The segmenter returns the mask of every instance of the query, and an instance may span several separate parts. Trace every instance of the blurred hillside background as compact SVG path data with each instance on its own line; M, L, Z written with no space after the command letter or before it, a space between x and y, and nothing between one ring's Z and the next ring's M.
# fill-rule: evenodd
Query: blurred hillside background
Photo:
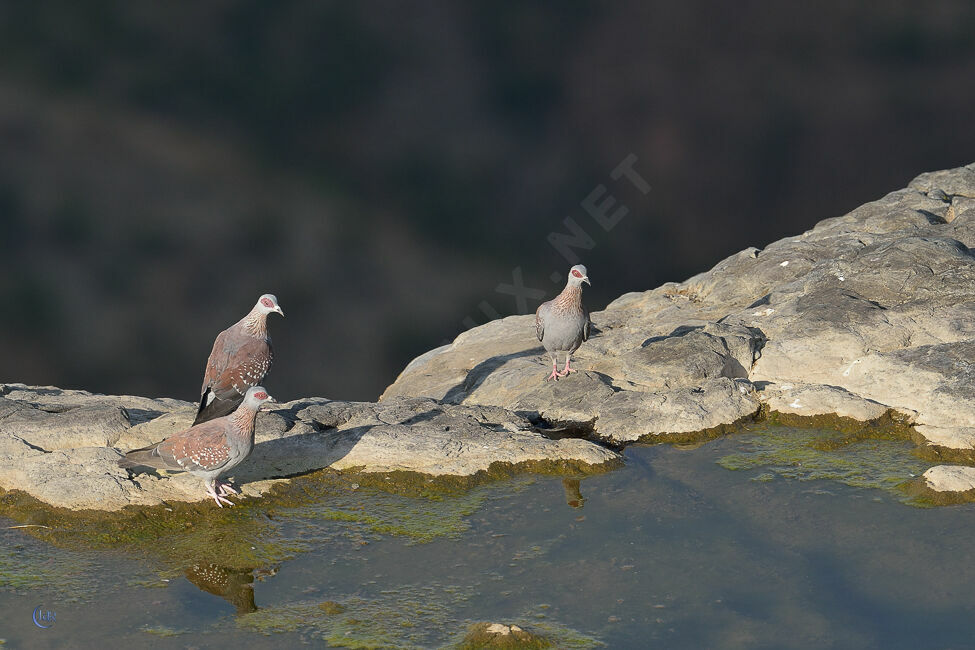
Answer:
M917 173L975 161L975 4L964 2L811 3L723 2L472 1L362 2L220 0L194 3L62 0L0 3L0 337L0 380L189 399L197 398L205 361L216 333L240 318L264 291L276 293L288 317L270 322L278 359L266 385L279 400L311 395L373 400L411 358L459 334L466 318L485 323L482 301L502 315L516 313L514 298L495 291L520 266L526 285L554 295L559 288L548 276L569 266L546 238L571 216L596 242L583 257L593 280L585 302L595 311L622 293L685 279L746 246L764 246L903 186ZM601 183L631 212L609 233L597 227L579 204ZM608 175L630 153L652 190L645 195Z

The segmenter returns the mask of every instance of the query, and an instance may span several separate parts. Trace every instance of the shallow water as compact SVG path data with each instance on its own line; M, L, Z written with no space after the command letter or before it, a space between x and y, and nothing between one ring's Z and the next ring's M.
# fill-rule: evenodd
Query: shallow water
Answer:
M176 572L145 550L71 551L37 539L11 520L0 520L0 635L9 647L267 647L272 634L275 647L328 644L355 647L436 647L456 642L474 620L514 623L553 638L560 647L667 648L969 647L975 638L975 590L971 589L975 506L915 508L895 485L926 469L907 443L866 440L826 453L815 448L825 433L761 426L688 450L665 445L627 448L624 468L577 482L549 476L522 476L437 500L401 496L352 484L341 499L330 492L311 505L277 509L254 537L255 548L274 543L281 558L252 570L230 570L188 558L184 570ZM31 621L37 607L56 614L52 626L42 630Z

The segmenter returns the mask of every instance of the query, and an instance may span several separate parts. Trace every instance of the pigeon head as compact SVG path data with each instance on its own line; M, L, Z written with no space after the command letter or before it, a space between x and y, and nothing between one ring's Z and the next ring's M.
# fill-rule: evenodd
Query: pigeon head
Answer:
M283 311L279 305L276 297L272 294L264 294L259 299L256 308L263 314L268 314L274 312L284 316Z
M268 410L270 406L264 406L266 403L275 401L262 386L253 386L247 390L242 406L250 410Z
M568 279L568 284L572 286L580 286L584 282L591 285L590 281L587 274L587 268L583 265L579 264L572 267L569 272Z

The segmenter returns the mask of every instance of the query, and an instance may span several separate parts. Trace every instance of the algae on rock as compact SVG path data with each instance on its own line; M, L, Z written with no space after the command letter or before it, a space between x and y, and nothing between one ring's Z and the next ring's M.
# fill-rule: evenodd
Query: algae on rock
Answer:
M895 436L870 437L844 434L833 431L810 428L797 428L764 424L736 437L736 443L747 449L718 458L718 465L730 470L765 470L754 479L764 481L780 478L804 481L817 480L835 481L853 487L885 490L904 502L918 505L912 495L905 492L904 487L927 469L928 464L913 454L914 444L902 438L896 441Z

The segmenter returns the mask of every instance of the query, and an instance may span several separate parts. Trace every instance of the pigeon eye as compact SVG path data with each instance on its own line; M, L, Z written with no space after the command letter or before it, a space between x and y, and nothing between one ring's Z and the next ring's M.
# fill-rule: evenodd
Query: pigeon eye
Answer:
M571 272L574 277L581 278L582 276L581 272L580 272L577 270L573 269Z
M266 392L258 392L254 394L254 397L258 399L267 399L268 396Z
M273 304L271 300L267 298L262 298L261 300L261 304L266 307L271 308L273 307Z

